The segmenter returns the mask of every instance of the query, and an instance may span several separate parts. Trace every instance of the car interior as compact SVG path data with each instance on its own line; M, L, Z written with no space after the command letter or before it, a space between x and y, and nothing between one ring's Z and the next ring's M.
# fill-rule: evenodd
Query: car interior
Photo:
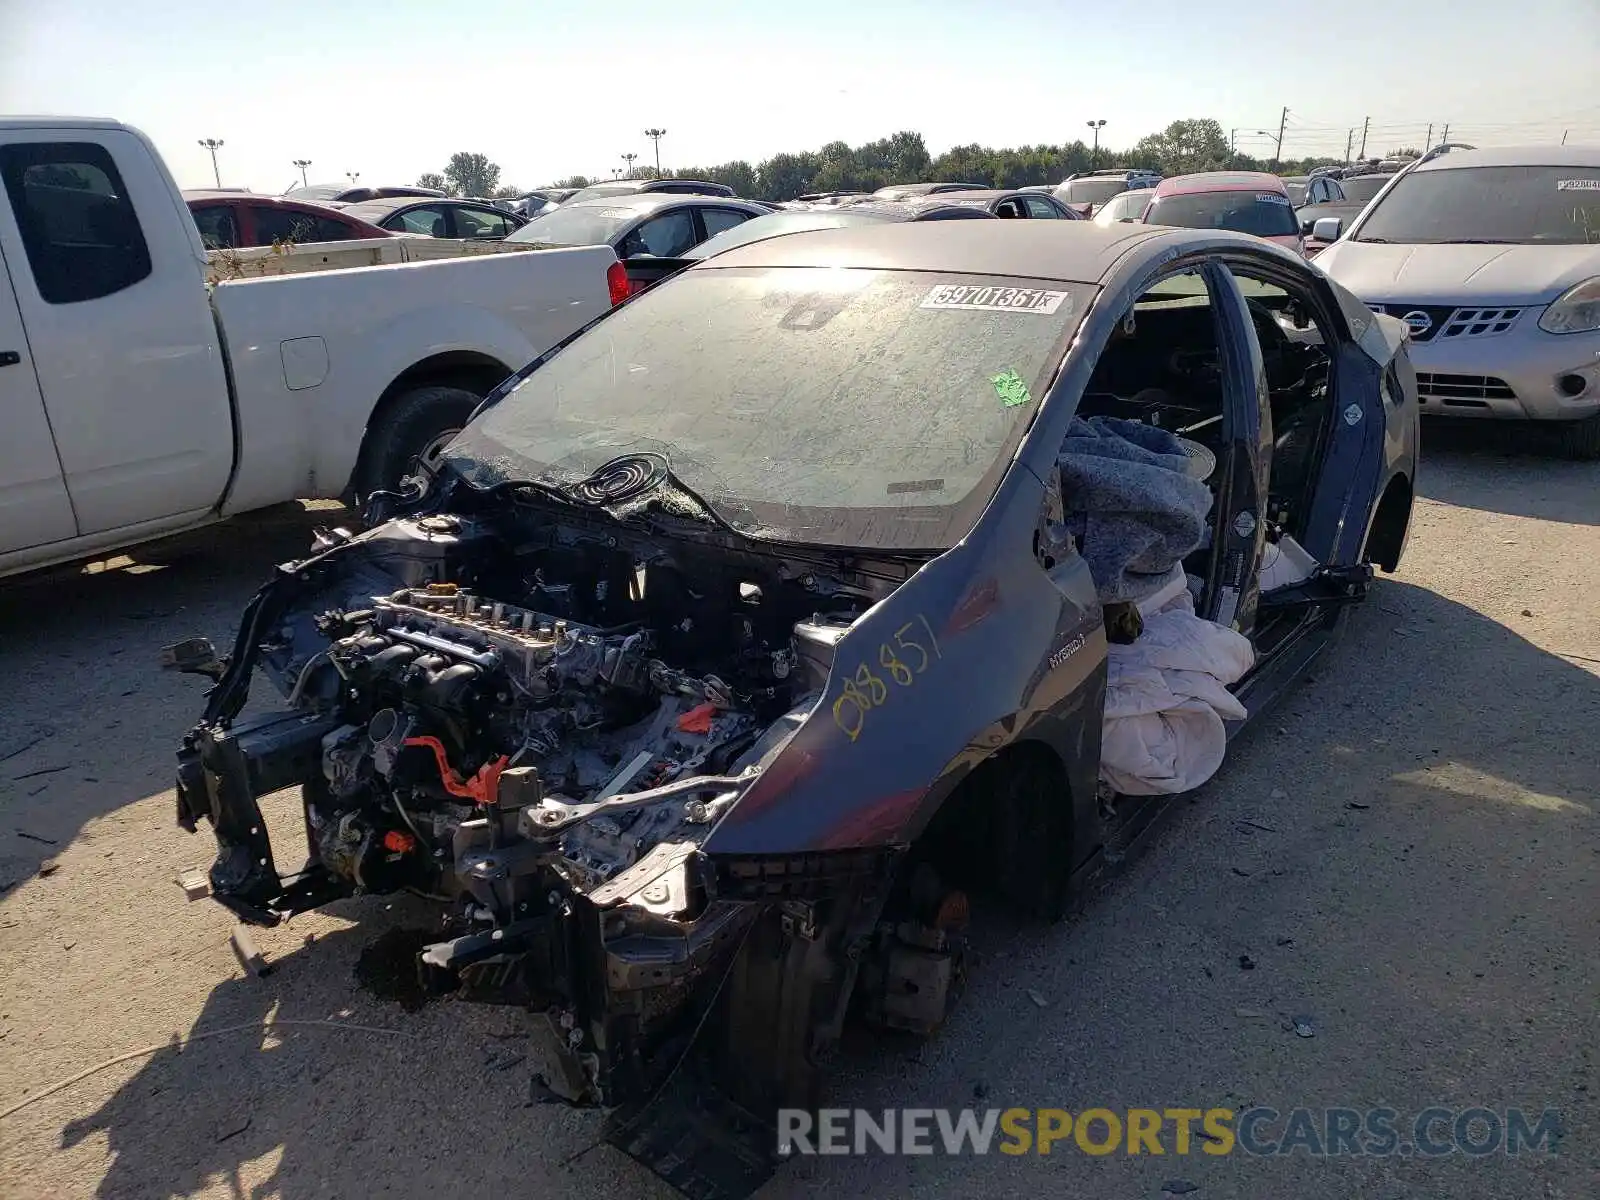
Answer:
M1213 580L1212 547L1222 544L1221 532L1234 517L1226 505L1226 481L1232 477L1228 456L1233 434L1224 392L1226 386L1216 321L1204 281L1197 273L1186 273L1162 280L1134 303L1098 363L1079 410L1080 417L1111 416L1154 425L1179 436L1213 494L1210 538L1183 563L1187 574L1200 580ZM1315 323L1309 296L1298 296L1278 283L1234 270L1254 321L1270 393L1270 409L1262 414L1264 444L1270 444L1266 539L1269 545L1303 536L1333 409L1331 361Z

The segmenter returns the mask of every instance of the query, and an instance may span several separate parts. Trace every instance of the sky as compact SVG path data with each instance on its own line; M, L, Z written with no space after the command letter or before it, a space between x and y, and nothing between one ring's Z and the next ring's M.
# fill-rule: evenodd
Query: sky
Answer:
M1135 0L1134 4L1029 0L696 0L692 3L498 0L276 0L240 5L192 0L0 0L0 113L113 116L150 134L183 187L212 186L212 162L198 140L216 137L222 184L275 193L298 181L293 159L311 159L310 182L410 183L460 150L482 152L502 167L501 183L531 187L573 174L608 176L628 152L654 162L645 127L663 127L662 166L702 166L919 130L933 153L971 141L997 147L1088 138L1087 120L1105 119L1104 144L1122 147L1178 118L1215 117L1246 152L1269 155L1286 105L1284 157L1343 153L1348 132L1370 118L1368 154L1422 144L1428 132L1478 144L1600 140L1600 0L1328 0Z

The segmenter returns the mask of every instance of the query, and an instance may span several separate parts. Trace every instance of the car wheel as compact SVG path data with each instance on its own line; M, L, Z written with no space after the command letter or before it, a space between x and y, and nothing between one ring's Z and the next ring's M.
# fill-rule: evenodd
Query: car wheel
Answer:
M458 387L432 386L413 389L398 396L370 429L352 487L362 499L378 490L395 490L420 461L429 468L452 438L461 430L481 399L476 394Z
M1563 457L1576 460L1589 460L1600 457L1600 413L1582 419L1561 423L1557 435L1557 445Z

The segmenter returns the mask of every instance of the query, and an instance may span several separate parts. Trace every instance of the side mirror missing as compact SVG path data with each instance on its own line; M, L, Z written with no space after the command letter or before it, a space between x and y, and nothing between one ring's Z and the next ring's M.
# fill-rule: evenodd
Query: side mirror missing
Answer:
M1325 217L1316 220L1313 224L1311 235L1314 239L1321 242L1330 243L1337 241L1343 233L1343 219L1338 217Z

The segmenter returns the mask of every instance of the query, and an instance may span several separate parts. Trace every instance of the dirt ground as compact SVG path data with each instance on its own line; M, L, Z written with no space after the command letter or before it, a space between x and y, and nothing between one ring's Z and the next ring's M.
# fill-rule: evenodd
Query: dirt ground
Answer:
M831 1092L837 1105L987 1107L1390 1107L1411 1115L1429 1106L1560 1109L1565 1133L1558 1156L1421 1159L1085 1155L815 1159L786 1164L761 1195L1153 1197L1180 1180L1200 1199L1599 1196L1600 830L1600 467L1500 454L1491 431L1430 448L1406 564L1380 585L1310 681L1234 747L1220 777L1175 813L1147 852L1067 925L1011 932L988 951L949 1029L922 1048L878 1047L846 1055ZM186 904L175 877L210 860L210 836L177 830L169 784L177 738L199 710L201 681L157 672L157 648L190 633L230 641L237 612L272 562L298 554L322 511L284 515L218 530L194 555L0 585L0 1077L0 1113L107 1059L156 1046L0 1118L0 1195L7 1197L310 1197L488 1195L668 1197L669 1189L598 1139L598 1116L531 1102L518 1013L444 1002L412 1012L362 991L352 975L359 952L387 927L426 921L418 902L363 899L257 935L276 971L248 979L226 944L231 923L214 903ZM1291 1016L1312 1018L1314 1038L1287 1028Z

